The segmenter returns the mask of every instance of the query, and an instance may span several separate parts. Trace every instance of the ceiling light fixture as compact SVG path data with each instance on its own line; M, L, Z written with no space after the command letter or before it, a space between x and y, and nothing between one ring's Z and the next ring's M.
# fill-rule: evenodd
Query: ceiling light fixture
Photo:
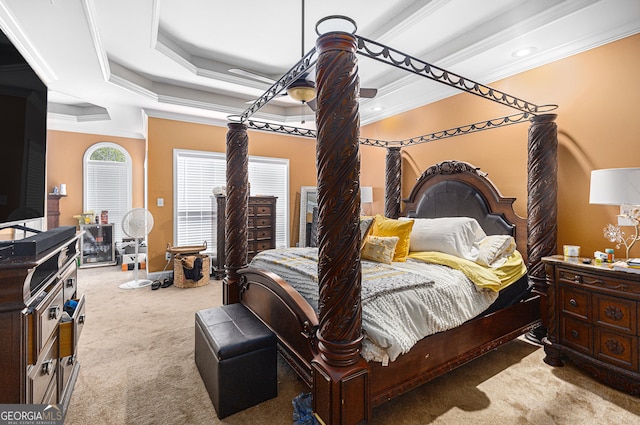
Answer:
M312 81L306 80L305 75L293 82L286 90L288 95L295 100L303 103L307 103L316 97L315 83ZM304 37L305 31L305 0L301 0L301 57L304 57L305 51Z
M315 83L311 81L302 79L298 79L291 84L287 89L287 94L294 100L302 102L307 103L316 97Z
M529 47L521 48L517 50L512 53L512 56L519 58L523 58L524 57L529 56L537 51L538 50L534 47Z

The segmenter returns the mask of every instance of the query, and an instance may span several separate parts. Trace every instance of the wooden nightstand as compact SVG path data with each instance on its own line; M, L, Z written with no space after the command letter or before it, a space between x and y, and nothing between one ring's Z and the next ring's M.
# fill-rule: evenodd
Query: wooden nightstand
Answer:
M640 330L640 274L610 269L607 264L601 266L587 265L578 260L566 261L562 255L542 258L547 276L548 293L548 335L543 341L546 355L544 361L553 366L563 366L563 358L568 358L578 367L609 386L634 395L640 395L640 359L639 352Z

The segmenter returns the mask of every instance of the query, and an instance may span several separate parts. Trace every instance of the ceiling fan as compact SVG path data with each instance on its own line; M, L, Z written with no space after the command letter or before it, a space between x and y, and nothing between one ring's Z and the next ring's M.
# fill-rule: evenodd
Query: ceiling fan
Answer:
M307 105L315 112L317 107L316 98L316 86L314 81L309 78L309 73L305 73L295 81L287 88L286 93L282 93L281 96L288 96L295 100ZM276 81L270 78L248 70L237 68L231 68L229 72L271 84L275 84ZM301 52L301 57L305 56L304 45L305 2L305 0L301 0L302 8ZM374 98L377 94L377 88L360 88L360 98ZM245 103L252 103L255 101L249 101Z

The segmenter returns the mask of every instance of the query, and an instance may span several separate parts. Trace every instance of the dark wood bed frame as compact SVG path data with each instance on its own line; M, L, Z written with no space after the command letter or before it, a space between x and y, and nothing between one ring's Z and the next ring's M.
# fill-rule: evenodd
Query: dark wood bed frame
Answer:
M274 273L247 267L247 160L248 145L247 126L242 123L230 123L227 138L226 274L223 286L224 304L242 302L267 324L278 337L281 354L312 390L314 413L326 424L354 424L368 420L374 407L451 370L534 328L540 329L540 311L545 308L545 277L541 257L556 253L557 131L554 114L532 116L528 143L528 182L527 219L519 218L513 209L514 198L504 198L482 172L466 163L449 161L432 166L424 172L406 200L403 215L421 217L450 215L481 214L481 224L488 233L512 233L527 263L529 283L534 287L533 295L525 301L469 321L454 329L426 337L388 366L366 361L359 355L362 337L360 291L361 287L359 213L359 131L357 62L355 58L356 40L352 34L331 33L320 36L316 44L319 55L316 67L317 105L317 152L319 223L318 229L319 259L318 269L320 298L318 315L293 288ZM400 148L387 148L385 216L396 218L400 215ZM470 211L466 204L470 198L475 206Z

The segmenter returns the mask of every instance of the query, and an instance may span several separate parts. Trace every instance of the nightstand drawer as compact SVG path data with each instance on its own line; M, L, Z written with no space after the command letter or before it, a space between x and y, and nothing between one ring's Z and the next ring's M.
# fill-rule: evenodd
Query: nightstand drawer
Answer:
M567 317L561 317L561 325L560 342L577 350L590 354L592 353L592 327L587 323Z
M560 292L561 306L561 314L566 314L585 320L590 321L590 295L588 292L563 285L559 287Z
M603 329L595 328L594 335L594 357L611 364L631 370L637 371L639 367L638 362L638 339L633 336L621 334Z
M594 309L594 325L603 326L621 332L636 335L637 331L637 306L636 302L629 300L604 296L594 295L593 299Z

